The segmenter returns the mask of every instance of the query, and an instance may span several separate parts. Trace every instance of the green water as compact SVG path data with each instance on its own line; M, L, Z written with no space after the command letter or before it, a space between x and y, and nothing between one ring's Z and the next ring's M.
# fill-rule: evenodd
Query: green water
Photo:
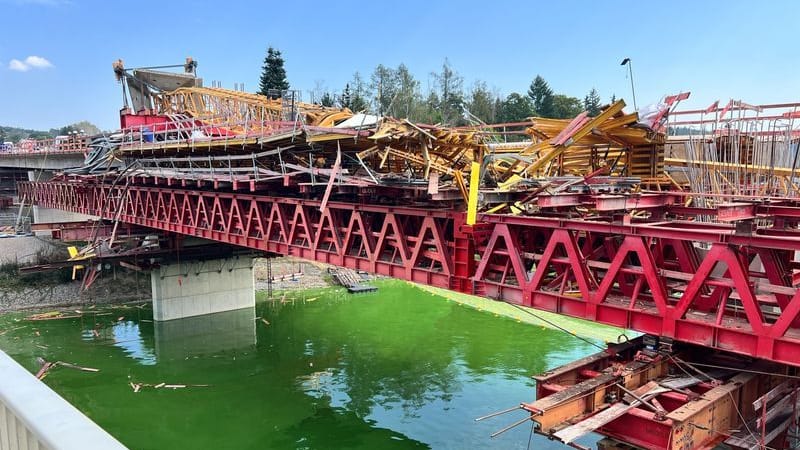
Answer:
M488 435L525 415L518 412L476 423L473 418L534 399L534 383L529 376L597 350L559 331L533 326L465 307L398 281L381 281L377 293L350 295L338 289L290 294L281 301L259 301L255 309L162 323L152 323L152 311L146 306L85 311L82 318L29 322L19 313L0 316L0 347L33 373L38 369L37 356L100 369L96 374L60 367L51 371L44 381L131 449L199 449L248 448L307 449L527 448L530 426L526 424L492 440ZM147 387L135 394L129 382L156 385L160 383L210 385L172 389ZM530 449L562 449L560 445L534 435ZM581 443L591 445L591 437Z

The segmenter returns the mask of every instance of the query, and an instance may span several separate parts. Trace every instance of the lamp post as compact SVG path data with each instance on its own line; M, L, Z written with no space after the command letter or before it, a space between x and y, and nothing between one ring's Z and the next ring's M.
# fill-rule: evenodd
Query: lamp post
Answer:
M634 110L638 110L638 106L637 108L635 93L633 76L632 67L632 63L631 59L626 57L626 58L619 64L623 66L627 65L629 70L629 74L631 85L632 94L634 106Z

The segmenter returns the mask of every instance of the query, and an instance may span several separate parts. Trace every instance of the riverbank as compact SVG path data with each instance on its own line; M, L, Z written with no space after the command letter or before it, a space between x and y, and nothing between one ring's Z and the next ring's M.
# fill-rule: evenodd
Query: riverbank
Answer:
M124 273L96 280L93 286L88 291L81 291L81 281L55 282L44 282L40 281L9 287L0 287L0 313L15 311L38 310L52 308L66 308L91 305L103 305L118 304L136 301L150 300L150 279L139 274Z
M526 323L551 329L562 329L581 337L606 342L618 342L618 338L625 333L629 339L638 334L629 330L570 317L559 314L523 307L519 307L503 302L424 285L416 285L421 289L432 294L484 312L513 319L519 322Z

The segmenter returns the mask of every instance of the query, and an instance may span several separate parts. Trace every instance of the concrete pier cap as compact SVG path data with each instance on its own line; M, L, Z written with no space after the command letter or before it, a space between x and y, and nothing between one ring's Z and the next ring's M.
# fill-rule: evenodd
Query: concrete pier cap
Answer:
M253 255L235 255L226 258L179 262L164 264L151 272L153 315L154 321L165 321L254 307L255 301Z

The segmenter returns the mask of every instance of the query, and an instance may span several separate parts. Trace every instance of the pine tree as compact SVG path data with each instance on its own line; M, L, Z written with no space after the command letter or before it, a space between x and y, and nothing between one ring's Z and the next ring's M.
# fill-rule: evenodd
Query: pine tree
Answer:
M365 111L368 109L367 94L367 88L359 72L355 72L351 81L352 82L347 83L343 92L340 103L343 107L347 108L356 113Z
M616 103L617 100L615 94L612 94L610 101L611 104Z
M589 116L594 117L600 113L601 109L601 99L595 88L592 88L590 92L586 96L583 101L584 110L587 111Z
M333 107L335 102L334 97L331 93L326 91L321 95L320 100L319 102L321 106L328 107Z
M349 83L347 83L339 99L339 104L342 108L346 108L351 109L351 96L352 96Z
M269 92L272 90L277 90L281 91L289 89L289 84L286 77L286 73L284 67L284 61L280 51L269 46L264 62L260 79L259 94L276 98L279 96Z
M531 84L528 91L528 95L533 104L534 114L543 117L552 117L553 113L553 92L546 81L539 75L537 75Z

